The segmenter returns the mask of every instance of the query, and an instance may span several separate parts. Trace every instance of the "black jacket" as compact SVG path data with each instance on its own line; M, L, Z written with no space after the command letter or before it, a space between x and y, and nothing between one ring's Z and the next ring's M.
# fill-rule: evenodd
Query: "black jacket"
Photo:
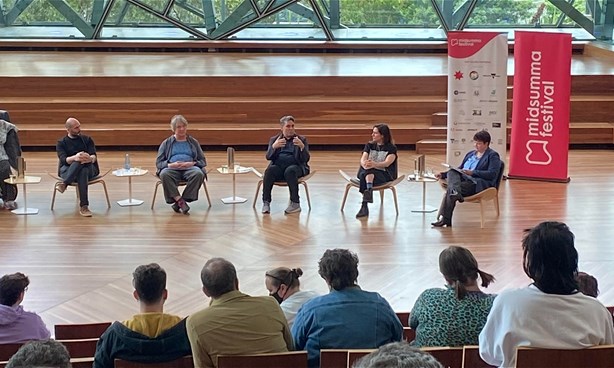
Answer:
M126 327L120 322L114 322L104 333L98 341L94 361L93 368L113 368L115 358L145 363L164 362L171 361L186 355L191 355L191 349L186 330L186 321L184 318L176 325L155 338L150 338L134 331Z

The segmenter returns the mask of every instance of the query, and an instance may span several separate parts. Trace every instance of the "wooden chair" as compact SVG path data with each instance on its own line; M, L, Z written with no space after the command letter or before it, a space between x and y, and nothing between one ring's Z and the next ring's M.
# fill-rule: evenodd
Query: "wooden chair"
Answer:
M348 349L321 349L320 352L320 368L343 368L348 366Z
M111 207L107 189L105 181L102 179L111 171L110 169L104 173L103 173L92 179L88 182L88 186L95 184L102 184L104 191L107 204L108 208ZM63 184L63 179L55 174L49 173L47 174L56 180L53 190L51 205L51 209L53 211L56 197L56 193L58 192L58 185ZM77 183L71 183L67 186L75 187L76 189ZM79 192L80 191L76 190L77 197L77 201L79 201Z
M409 327L404 327L403 330L403 340L410 342L414 341L416 336L416 331L413 329Z
M479 352L479 347L474 345L469 346L463 346L463 368L496 368L496 366L492 366L487 363L480 357Z
M58 324L54 326L54 335L57 340L93 339L92 338L98 339L106 330L111 324L111 322L101 322L97 323L77 324Z
M425 347L420 349L430 354L445 367L454 368L461 368L463 361L463 347Z
M24 343L12 343L8 344L0 344L0 362L5 362L9 360L19 349L23 344Z
M496 187L491 187L484 190L471 196L464 197L464 203L479 203L480 207L481 221L481 228L484 228L485 217L484 214L484 202L491 200L493 201L497 217L500 215L500 210L498 197L499 189L503 176L505 167L505 163L501 160L501 166L497 176ZM447 183L444 181L440 181L442 188L447 189Z
M290 352L265 354L243 355L239 356L221 355L217 356L217 367L220 368L307 368L307 351L294 351Z
M409 322L410 312L395 312L401 323L403 327L409 327Z
M376 349L350 349L349 351L348 349L347 363L347 367L350 368L353 366L356 361L372 352L378 350Z
M525 347L518 347L516 354L516 368L576 368L580 367L601 368L610 368L614 366L614 345L602 345L583 349L548 349Z
M191 355L185 356L172 361L160 363L143 363L130 361L119 359L114 359L114 367L117 368L193 368L194 366L193 359Z
M307 180L311 178L316 172L316 170L312 170L309 174L299 178L298 180L298 184L303 186L305 191L308 204L308 208L311 209L311 205L309 192L307 184ZM252 169L253 173L260 179L257 184L257 188L255 194L252 207L255 208L258 197L258 195L263 184L263 174L256 170L257 169ZM274 182L274 186L286 187L289 185L283 181L278 181Z
M158 176L154 174L152 175L158 179L155 185L152 201L151 208L153 211L154 207L156 198L158 190L158 188L162 183ZM202 187L205 193L208 202L208 206L211 207L212 206L210 197L207 186L207 181L206 174L204 179ZM179 187L188 185L186 181L180 181L178 185ZM205 174L209 173L209 170L205 170Z
M99 339L97 338L87 338L83 339L78 339L60 340L56 340L63 344L67 349L69 353L71 358L86 358L91 357L92 359L95 355L96 345Z
M397 195L395 186L401 182L405 179L405 175L401 175L394 180L383 184L378 186L373 187L373 191L379 191L380 195L381 202L383 205L384 197L384 191L389 188L392 191L393 195L396 212L397 216L399 213ZM341 175L347 182L343 198L341 207L341 211L343 211L350 188L354 187L359 188L359 183L358 179L349 175L340 169L339 172Z

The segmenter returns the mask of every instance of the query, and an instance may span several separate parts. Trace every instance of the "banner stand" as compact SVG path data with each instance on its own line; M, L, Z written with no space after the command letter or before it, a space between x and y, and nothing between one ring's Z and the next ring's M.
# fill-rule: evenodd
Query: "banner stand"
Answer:
M507 174L507 179L518 180L539 181L546 182L565 183L569 183L571 179L568 177L565 179L554 179L539 177L528 177L511 175Z

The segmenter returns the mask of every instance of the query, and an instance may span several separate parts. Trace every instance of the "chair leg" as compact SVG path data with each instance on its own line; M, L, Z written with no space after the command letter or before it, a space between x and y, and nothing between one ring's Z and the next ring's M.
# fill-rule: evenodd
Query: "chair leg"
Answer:
M105 195L106 200L108 208L111 208L110 202L107 189L106 184L104 180L101 180L100 183L102 184Z
M307 199L308 203L308 208L311 210L312 207L311 206L310 197L308 188L307 183L303 181L301 184L303 184Z
M51 210L53 211L54 209L54 205L56 197L57 191L57 187L58 183L57 183L54 185L52 198L51 205Z
M203 182L203 186L206 196L208 202L208 206L211 207L212 205L210 197L207 186L206 181L205 179Z
M342 202L341 206L340 211L343 212L346 201L349 191L352 186L352 185L348 183L346 186L346 187L342 201Z
M480 206L481 222L481 228L484 228L484 207L483 202L481 199L479 202Z
M384 202L384 199L385 189L381 189L380 191L379 189L380 195L380 203L381 201L380 205L382 206Z
M152 211L154 208L155 202L159 185L161 184L161 181L157 181L155 186L152 200L151 209Z
M397 195L395 187L390 187L391 191L392 191L393 195L394 202L397 216L398 216L399 212L398 206Z
M499 203L498 198L498 196L495 196L493 201L494 203L495 208L497 217L499 217L500 213Z
M257 184L257 188L255 193L252 207L254 208L256 207L256 203L257 199L260 189L263 184L263 180L259 180Z

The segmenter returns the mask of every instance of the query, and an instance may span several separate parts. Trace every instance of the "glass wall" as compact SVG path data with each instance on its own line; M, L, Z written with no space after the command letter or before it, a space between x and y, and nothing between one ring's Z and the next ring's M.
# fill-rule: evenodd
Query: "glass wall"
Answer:
M226 39L249 40L328 40L376 41L446 40L446 31L467 29L510 30L522 28L555 29L573 34L576 40L602 39L611 41L614 18L614 2L607 0L0 0L0 38L44 38L176 40L196 39L222 40Z

